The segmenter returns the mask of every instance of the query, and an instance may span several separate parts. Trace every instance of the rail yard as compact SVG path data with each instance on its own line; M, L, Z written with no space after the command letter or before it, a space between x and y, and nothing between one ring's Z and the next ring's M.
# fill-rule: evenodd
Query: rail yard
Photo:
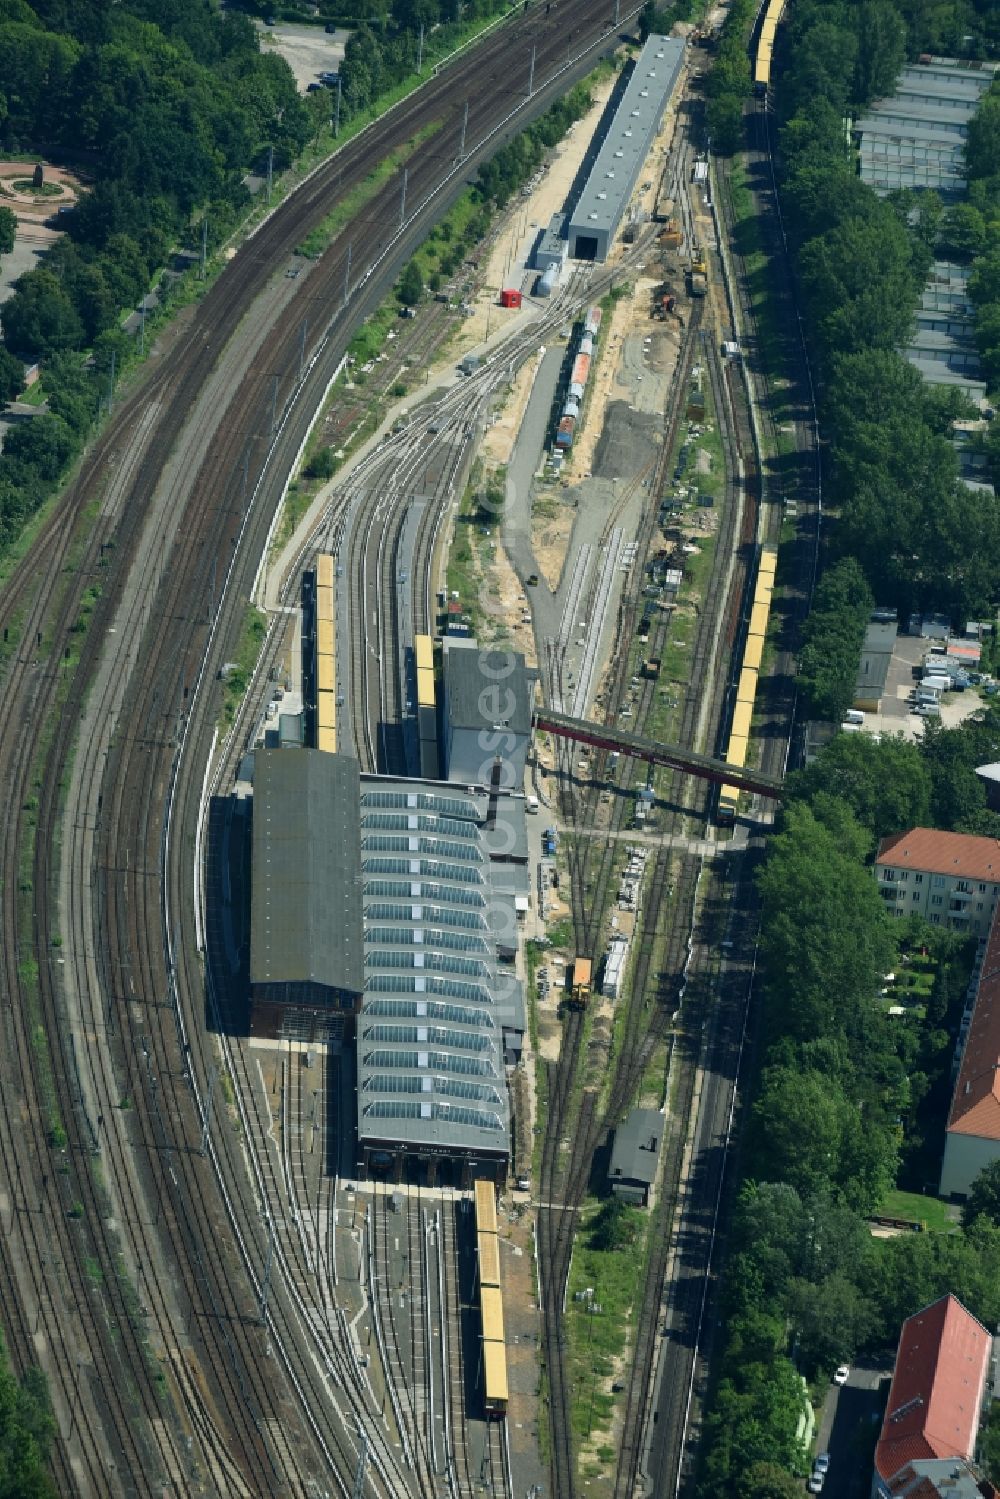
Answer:
M455 373L454 348L325 488L288 540L275 541L280 505L354 332L479 162L622 41L639 8L612 0L528 5L340 150L263 222L119 404L0 597L1 621L13 637L0 756L5 797L0 1287L12 1360L47 1373L56 1421L54 1477L61 1494L333 1494L365 1497L578 1494L582 1484L566 1304L575 1241L608 1136L654 1077L665 1129L648 1217L648 1252L611 1426L616 1458L592 1482L615 1499L683 1493L711 1345L716 1239L752 1001L755 921L748 876L785 773L794 703L790 650L813 583L821 512L817 437L804 349L795 461L773 474L774 437L745 277L704 160L702 107L690 42L652 37L601 127L610 146L636 113L628 89L653 96L641 151L615 213L613 165L579 141L600 234L575 226L572 256L537 297L527 261L517 273L521 311ZM522 634L476 640L448 582L448 558L484 443L519 376L537 367L514 453L528 477L485 534L514 579ZM663 403L640 398L653 358L619 312L657 265L670 283ZM526 945L552 950L543 895L561 868L572 968L538 1043L540 992ZM408 165L311 264L295 248L382 156L407 145ZM681 533L683 461L709 428L717 442L711 528ZM783 256L764 88L755 102L752 186L773 256ZM551 588L530 514L542 475L576 516ZM663 541L703 563L694 604L649 585ZM597 444L614 420L642 435L631 464L602 479ZM226 693L234 646L251 617L261 646L245 692ZM600 991L610 941L628 943L626 996L613 1013ZM415 366L439 348L427 306L409 330ZM628 207L643 176L644 202L671 204L668 226ZM685 667L664 683L684 620Z

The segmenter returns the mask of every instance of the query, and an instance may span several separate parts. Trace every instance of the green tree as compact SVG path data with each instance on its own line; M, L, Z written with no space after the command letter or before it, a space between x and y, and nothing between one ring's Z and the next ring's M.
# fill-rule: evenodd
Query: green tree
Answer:
M906 34L905 27L896 7L887 0L862 0L861 4L851 8L855 21L858 40L852 90L855 103L865 103L874 98L891 93L905 60Z
M1000 95L992 92L983 98L969 123L965 152L967 169L970 178L987 178L996 173L1000 157Z
M411 260L406 267L401 276L398 289L400 301L406 306L412 307L419 303L422 297L424 287L422 273L419 264L416 260Z
M987 231L983 213L970 203L960 203L951 207L943 214L940 226L938 248L943 256L967 260L981 255L987 244Z
M17 219L13 211L5 206L0 206L0 254L7 254L13 250L16 235Z
M799 1279L790 1285L787 1292L788 1314L794 1327L802 1368L813 1377L824 1372L828 1374L841 1362L849 1362L869 1337L874 1323L873 1308L851 1279L838 1272L816 1282Z
M927 824L930 816L931 774L919 746L895 736L877 740L866 734L838 734L805 769L791 776L788 789L794 799L810 802L822 791L846 801L857 821L870 833L873 845L888 834Z
M5 340L11 349L28 357L43 357L59 350L80 347L83 340L83 326L65 290L50 270L41 268L24 273L16 282L14 293L0 310L0 316Z
M807 309L823 351L830 353L848 353L871 348L895 348L906 340L912 325L916 289L911 266L911 251L907 233L889 207L875 202L867 218L851 217L804 245L800 257L800 280Z
M799 656L798 679L811 715L835 722L840 721L853 700L864 636L874 601L861 569L853 559L846 558L826 571L820 581L803 634L804 644Z
M983 1215L996 1225L1000 1225L1000 1159L985 1167L973 1181L968 1197L963 1205L962 1218L964 1226L968 1228L978 1216Z
M795 1477L774 1463L764 1461L753 1464L743 1475L737 1475L735 1493L738 1499L801 1499L802 1487L801 1479Z
M24 386L24 363L0 345L0 404L5 404L16 399Z

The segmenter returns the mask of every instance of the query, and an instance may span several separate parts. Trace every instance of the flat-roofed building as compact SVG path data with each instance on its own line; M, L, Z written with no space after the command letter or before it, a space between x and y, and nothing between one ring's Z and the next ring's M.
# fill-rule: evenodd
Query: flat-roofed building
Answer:
M569 221L568 236L570 257L601 262L605 261L650 150L659 131L665 111L680 78L686 45L681 39L652 35L644 45Z
M499 648L454 650L449 642L444 654L443 685L443 752L447 780L467 785L488 786L494 783L499 759L499 783L496 788L499 792L521 792L531 734L531 704L533 684L526 671L523 654Z

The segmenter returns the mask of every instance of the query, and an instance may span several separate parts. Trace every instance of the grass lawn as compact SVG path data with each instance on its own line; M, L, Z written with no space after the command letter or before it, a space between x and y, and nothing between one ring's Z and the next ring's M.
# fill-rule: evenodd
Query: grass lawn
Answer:
M930 1232L947 1232L955 1230L955 1223L949 1216L949 1205L941 1199L928 1195L895 1190L888 1193L881 1206L879 1215L925 1223Z

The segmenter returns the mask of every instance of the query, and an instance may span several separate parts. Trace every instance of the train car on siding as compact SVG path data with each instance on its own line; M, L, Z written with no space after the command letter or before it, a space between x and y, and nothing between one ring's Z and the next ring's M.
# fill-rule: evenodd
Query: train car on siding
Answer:
M476 1234L484 1233L497 1234L498 1230L496 1207L496 1191L494 1183L487 1179L477 1179L474 1188Z
M480 1286L491 1286L499 1288L500 1280L499 1242L497 1234L481 1233L477 1237L478 1258L477 1269Z
M561 417L555 439L556 448L567 449L572 447L576 423L576 417Z
M508 1404L508 1386L506 1349L504 1343L484 1341L482 1347L483 1358L484 1410L488 1418L502 1418L506 1416Z
M331 554L322 554L317 555L316 568L316 588L334 589L334 560Z

